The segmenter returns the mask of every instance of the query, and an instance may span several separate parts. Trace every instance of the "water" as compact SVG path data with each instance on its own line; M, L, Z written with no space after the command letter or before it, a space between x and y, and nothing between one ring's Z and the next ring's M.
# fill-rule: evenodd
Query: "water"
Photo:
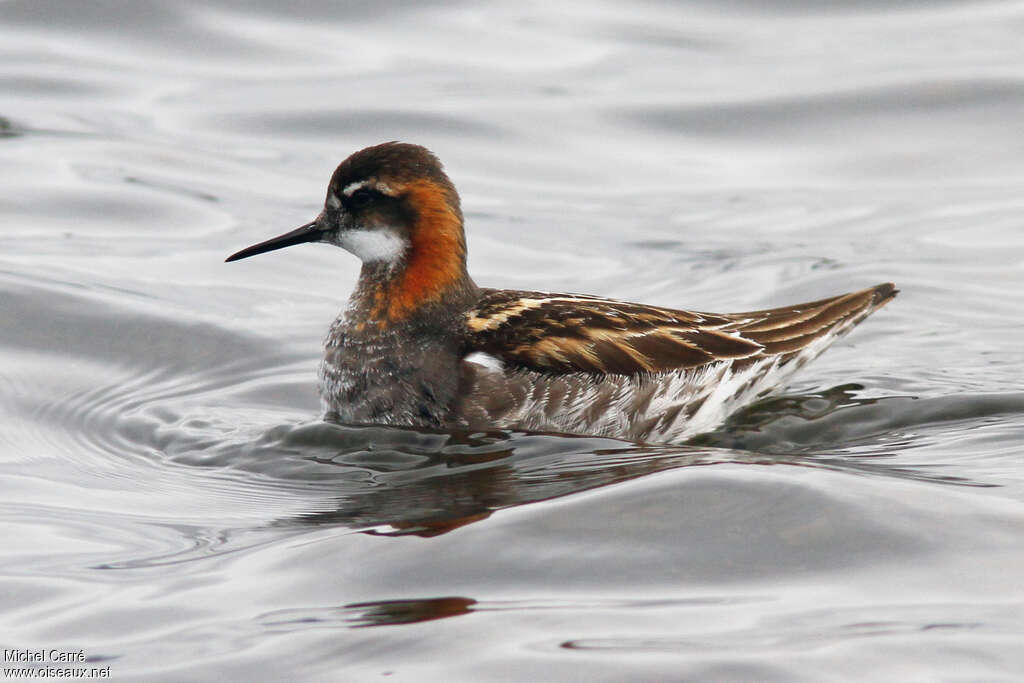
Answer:
M443 3L89 2L26 0L0 3L0 483L0 637L4 648L77 650L116 680L802 680L1014 680L1024 676L1024 465L1024 351L1019 339L1024 303L1024 4L1008 2ZM438 152L464 196L472 272L481 285L589 292L664 305L728 311L785 304L894 280L903 293L774 396L689 445L663 446L520 433L446 434L320 424L315 384L320 340L353 284L358 264L342 251L312 244L234 264L221 263L233 251L296 226L314 216L333 166L353 150L391 138L421 143Z

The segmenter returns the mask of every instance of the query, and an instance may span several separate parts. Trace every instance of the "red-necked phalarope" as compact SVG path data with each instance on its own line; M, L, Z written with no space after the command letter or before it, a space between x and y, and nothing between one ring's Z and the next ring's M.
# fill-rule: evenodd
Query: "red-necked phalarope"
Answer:
M676 441L716 427L730 412L767 392L897 294L891 283L808 303L748 313L716 314L673 310L591 296L479 288L468 275L462 213L458 193L433 154L421 146L391 142L363 149L339 164L330 182L323 211L313 221L293 231L235 253L228 262L303 242L325 241L342 247L362 259L362 271L346 311L331 325L320 370L320 389L326 417L344 422L473 429L504 428L606 436L643 441Z

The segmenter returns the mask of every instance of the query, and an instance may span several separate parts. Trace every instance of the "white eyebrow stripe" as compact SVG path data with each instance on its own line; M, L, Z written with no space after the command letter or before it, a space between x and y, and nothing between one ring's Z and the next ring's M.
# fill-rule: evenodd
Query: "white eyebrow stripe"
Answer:
M359 180L351 183L345 186L342 190L342 194L347 197L349 197L356 191L366 186L370 181L366 180Z
M353 193L360 189L367 188L375 190L386 195L393 196L394 192L389 185L381 181L374 179L365 179L350 183L342 189L342 194L346 197L351 197Z
M337 209L341 207L341 202L339 198L333 193L329 193L326 202L328 206L332 209Z

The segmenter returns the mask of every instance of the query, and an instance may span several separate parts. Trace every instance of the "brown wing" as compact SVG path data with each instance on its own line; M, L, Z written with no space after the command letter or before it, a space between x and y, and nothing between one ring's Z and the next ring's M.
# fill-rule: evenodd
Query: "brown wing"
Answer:
M713 362L791 353L804 347L815 339L844 331L893 297L896 291L890 283L865 290L796 306L737 314L711 314L667 309L582 295L484 289L478 306L467 314L465 353L486 352L509 365L552 373L583 372L597 374L635 375L695 367Z
M741 334L745 338L762 345L764 355L782 355L799 351L817 339L827 336L840 334L850 329L870 314L890 301L899 292L892 283L884 283L870 288L816 301L768 310L726 315L734 322L722 328Z

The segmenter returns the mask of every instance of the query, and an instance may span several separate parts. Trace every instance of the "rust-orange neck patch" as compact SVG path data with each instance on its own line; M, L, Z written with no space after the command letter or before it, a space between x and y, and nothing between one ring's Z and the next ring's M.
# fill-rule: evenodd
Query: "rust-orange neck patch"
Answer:
M416 220L410 232L410 246L404 266L376 292L374 298L373 317L386 323L401 321L423 306L437 301L467 278L465 241L461 215L457 206L449 200L449 191L431 180L416 180L403 187L401 192L416 212Z

